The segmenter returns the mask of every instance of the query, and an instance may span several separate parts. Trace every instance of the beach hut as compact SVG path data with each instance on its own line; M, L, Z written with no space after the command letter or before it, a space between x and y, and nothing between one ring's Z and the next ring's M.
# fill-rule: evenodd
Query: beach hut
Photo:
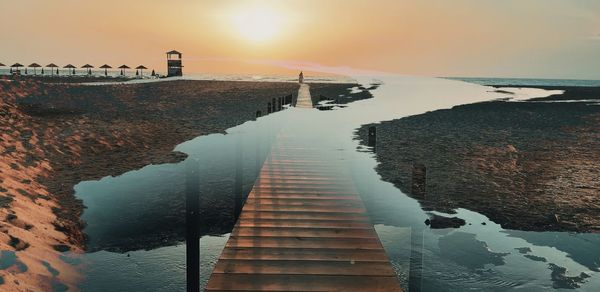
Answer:
M112 69L112 67L106 64L102 65L100 68L105 70L105 76L107 76L107 71L108 69Z
M28 66L29 67L34 69L34 75L37 75L37 68L39 68L42 66L36 63L33 63Z
M75 65L69 64L63 67L64 68L68 69L68 70L70 74L71 75L75 74L75 68L77 67L73 66Z
M143 70L145 69L149 69L145 67L146 66L141 65L135 68L137 69L135 70L139 70L139 74L142 78L143 76ZM136 71L136 75L138 75L137 71Z
M89 75L93 74L91 72L91 68L93 68L95 67L89 64L85 64L85 65L80 68L88 69L87 70L87 74Z
M56 71L57 76L59 72L58 71L58 66L56 64L52 63L51 63L46 66L46 67L50 68L51 72L51 75L54 75L54 68L57 68Z
M10 66L11 69L10 70L11 75L14 72L15 73L19 73L19 69L20 67L24 67L23 65L19 63L16 63ZM16 68L16 71L14 71L13 70L13 68Z
M130 69L130 67L126 65L122 65L117 68L121 69L121 71L120 75L123 76L125 75L125 71L126 69Z

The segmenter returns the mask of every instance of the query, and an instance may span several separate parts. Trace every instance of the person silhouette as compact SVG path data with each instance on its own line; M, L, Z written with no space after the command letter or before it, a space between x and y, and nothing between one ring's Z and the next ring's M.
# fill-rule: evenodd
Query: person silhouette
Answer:
M302 70L301 73L299 75L299 83L302 83L300 84L304 83L304 76Z

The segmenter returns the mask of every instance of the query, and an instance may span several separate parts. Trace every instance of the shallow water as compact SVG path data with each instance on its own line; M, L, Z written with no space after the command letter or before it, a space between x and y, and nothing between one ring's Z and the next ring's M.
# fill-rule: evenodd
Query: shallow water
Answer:
M505 230L481 214L461 209L454 215L466 220L468 224L458 229L431 230L424 223L427 215L416 201L381 179L374 169L377 163L370 149L364 148L354 139L355 131L360 125L403 117L460 104L503 98L504 94L494 93L492 88L444 79L387 76L376 79L384 84L372 92L376 98L351 103L346 108L329 111L294 108L275 113L230 129L226 133L203 136L178 145L175 150L190 154L188 161L176 164L153 165L115 177L108 177L98 181L82 182L75 187L76 194L87 206L82 218L88 223L85 231L90 237L90 252L83 256L85 280L79 286L86 291L183 291L185 287L185 198L186 163L197 160L200 182L201 221L198 227L203 235L201 242L201 284L205 284L233 225L236 187L247 193L251 188L259 168L276 138L285 137L288 144L318 149L320 160L343 164L352 174L372 220L404 288L408 288L411 269L410 255L420 255L422 259L422 277L418 284L414 278L411 286L421 286L421 291L452 291L477 290L502 291L518 288L524 291L545 291L554 287L580 287L580 291L598 291L600 287L600 235L551 232L542 233ZM368 85L376 78L358 79L361 84ZM578 276L584 271L589 278L568 278ZM412 271L419 271L413 261Z
M473 83L484 85L496 85L500 86L509 85L516 86L514 85L533 86L566 86L589 87L595 87L600 86L600 80L588 80L566 79L544 79L522 78L496 78L474 77L448 77L448 79L456 80L460 80Z

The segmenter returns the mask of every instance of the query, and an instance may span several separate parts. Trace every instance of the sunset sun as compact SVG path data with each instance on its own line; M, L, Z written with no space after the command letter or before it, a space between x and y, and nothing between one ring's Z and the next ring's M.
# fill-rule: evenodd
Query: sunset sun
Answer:
M240 10L233 18L233 24L236 31L243 39L254 42L260 43L272 40L280 31L282 23L280 15L274 11L264 7L256 7Z

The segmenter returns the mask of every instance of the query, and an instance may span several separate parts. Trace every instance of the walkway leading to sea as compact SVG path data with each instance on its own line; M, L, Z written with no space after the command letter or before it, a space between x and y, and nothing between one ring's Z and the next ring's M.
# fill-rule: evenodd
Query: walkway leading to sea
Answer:
M336 163L325 162L318 157L318 149L297 146L281 136L273 147L243 208L240 216L208 282L206 291L402 291L383 247L367 215L362 201L348 173L340 161ZM299 94L298 103L302 100Z
M302 83L301 82L300 87L298 93L298 99L297 97L296 107L301 108L313 108L313 104L310 92L310 87L308 84Z

